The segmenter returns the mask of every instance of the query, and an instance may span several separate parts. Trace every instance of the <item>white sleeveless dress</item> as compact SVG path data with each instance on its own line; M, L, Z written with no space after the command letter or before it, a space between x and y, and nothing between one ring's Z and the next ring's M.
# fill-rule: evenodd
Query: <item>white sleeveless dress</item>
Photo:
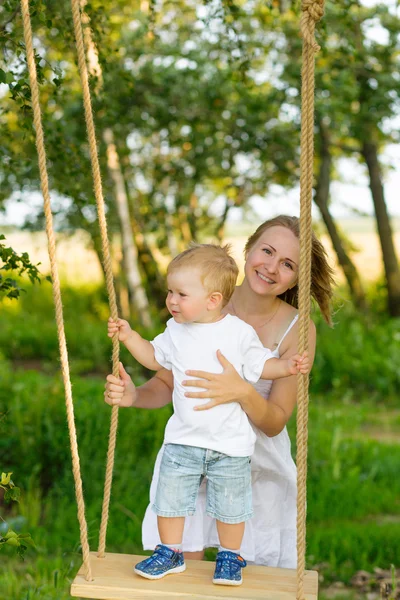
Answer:
M247 560L259 565L284 568L296 568L297 559L296 550L296 467L291 455L290 442L286 427L276 437L269 437L253 426L257 436L254 453L252 457L252 483L254 516L246 524L240 554ZM206 485L204 480L199 491L195 515L186 518L183 540L183 551L191 552L219 546L215 520L205 514L206 498ZM153 550L160 541L157 526L157 517L151 508L155 495L164 446L162 446L156 459L150 491L150 504L146 511L142 526L142 538L144 550ZM273 381L260 380L254 387L264 398L268 398ZM273 356L280 357L279 351L282 341L297 321L298 315L296 315L273 352Z

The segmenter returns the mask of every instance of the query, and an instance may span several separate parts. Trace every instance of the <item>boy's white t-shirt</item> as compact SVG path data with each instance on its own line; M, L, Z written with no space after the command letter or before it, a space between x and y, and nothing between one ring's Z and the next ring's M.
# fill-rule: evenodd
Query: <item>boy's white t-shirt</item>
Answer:
M187 398L183 395L187 391L202 391L202 388L182 386L182 380L196 379L185 374L185 370L199 370L214 373L222 373L223 369L217 358L218 349L235 368L240 376L252 383L258 382L266 361L273 356L270 350L264 347L252 327L237 317L228 314L219 321L211 323L176 323L174 319L168 320L166 330L151 342L155 350L155 358L160 365L173 372L174 380L173 400L174 412L167 424L165 432L164 443L170 443L194 446L217 451L230 456L249 456L253 453L256 436L246 414L237 401L216 406L211 410L195 411L193 407L207 403L210 399Z

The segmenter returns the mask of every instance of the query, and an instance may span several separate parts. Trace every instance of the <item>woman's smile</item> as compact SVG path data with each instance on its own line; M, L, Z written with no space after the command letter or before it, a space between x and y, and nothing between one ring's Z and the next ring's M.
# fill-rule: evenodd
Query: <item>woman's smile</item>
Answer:
M256 272L259 278L263 280L265 282L269 284L272 284L277 283L275 282L277 281L273 280L267 276L262 274L258 271L256 269Z

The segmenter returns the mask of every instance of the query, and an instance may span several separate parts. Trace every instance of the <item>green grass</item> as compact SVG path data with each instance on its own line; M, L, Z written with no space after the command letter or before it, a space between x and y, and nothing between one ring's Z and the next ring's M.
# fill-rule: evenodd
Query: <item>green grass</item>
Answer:
M308 526L307 565L326 564L321 569L327 582L339 578L347 583L357 569L372 570L375 565L385 568L396 562L400 535L400 445L390 445L358 437L357 432L369 424L379 423L385 412L384 406L377 407L370 401L344 404L335 394L311 401L309 429ZM18 522L21 529L32 533L37 545L37 551L30 550L24 564L11 557L4 561L0 575L0 598L20 600L27 598L67 598L68 583L80 563L79 539L62 384L59 376L21 370L12 372L3 361L1 371L0 412L7 412L0 441L0 455L8 458L2 469L14 471L16 480L23 490ZM164 425L170 413L170 408L159 411L121 410L107 546L110 551L137 553L141 552L140 535L141 521L147 504L148 492L155 455L162 441ZM103 378L74 377L75 410L91 548L96 548L101 505L110 410L102 401ZM291 437L294 442L294 419L290 422Z
M398 403L400 321L376 317L367 320L346 305L336 315L337 325L332 331L318 320L318 350L311 383L309 429L307 565L318 565L326 583L338 579L348 583L356 570L399 564L398 543L400 536L400 412ZM0 566L0 600L67 599L69 583L81 561L63 386L59 371L59 362L50 286L45 282L40 287L30 288L19 303L6 303L0 312L0 408L0 443L1 469L14 472L14 480L22 489L22 505L5 515L16 529L31 532L37 544L36 550L29 550L24 563L3 551ZM105 333L108 310L103 293L95 288L65 289L64 307L86 507L91 548L96 548L101 507L110 413L103 401L104 376L109 370L110 343ZM154 460L163 438L163 430L170 413L170 407L159 411L121 410L107 546L110 551L137 553L141 551L141 521L146 507ZM121 354L137 384L146 376L126 354ZM295 421L292 417L289 427L295 456ZM162 324L155 322L154 334Z

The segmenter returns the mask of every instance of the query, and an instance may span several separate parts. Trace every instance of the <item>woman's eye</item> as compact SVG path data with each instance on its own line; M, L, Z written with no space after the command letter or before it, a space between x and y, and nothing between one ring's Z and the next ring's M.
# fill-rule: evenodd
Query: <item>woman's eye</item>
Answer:
M285 262L284 265L286 267L292 270L293 270L293 268L291 264L292 263Z
M179 297L186 297L187 295L182 293L178 294L181 296Z
M271 252L268 248L264 248L263 251L268 254L271 254Z

